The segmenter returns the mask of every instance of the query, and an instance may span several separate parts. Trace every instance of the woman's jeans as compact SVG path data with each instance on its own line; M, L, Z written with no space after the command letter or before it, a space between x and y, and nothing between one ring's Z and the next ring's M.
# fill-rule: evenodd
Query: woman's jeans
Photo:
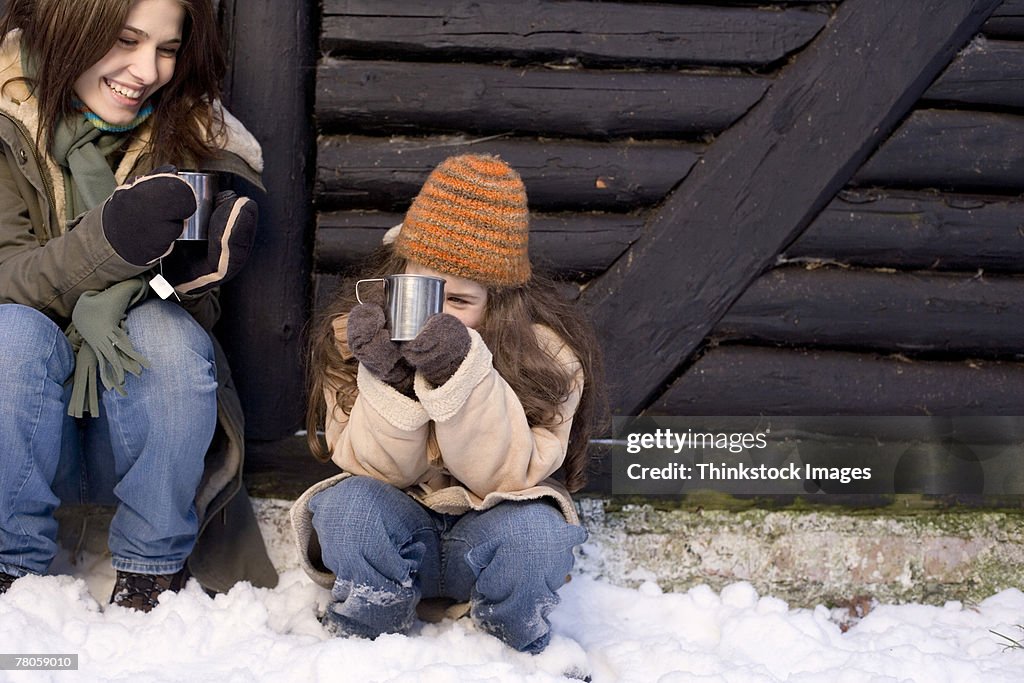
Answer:
M549 613L559 601L556 591L564 584L573 564L573 547L586 540L585 529L567 523L556 507L544 501L506 501L484 512L472 511L457 516L440 514L426 508L396 488L368 477L350 477L312 497L309 504L325 564L337 576L332 592L333 602L325 616L325 624L336 633L373 638L385 632L404 632L413 625L416 605L421 598L443 597L470 603L470 614L475 623L516 650L536 653L544 649L550 640Z
M54 322L35 309L17 304L0 304L0 572L16 575L45 573L57 550L57 526L53 512L62 503L117 504L110 526L109 543L114 569L145 574L167 574L181 570L194 545L199 526L194 501L202 475L205 455L216 426L216 377L212 344L208 334L177 304L150 298L127 312L126 326L130 340L151 365L138 376L127 374L124 395L101 386L100 416L76 419L67 415L75 357L66 336Z

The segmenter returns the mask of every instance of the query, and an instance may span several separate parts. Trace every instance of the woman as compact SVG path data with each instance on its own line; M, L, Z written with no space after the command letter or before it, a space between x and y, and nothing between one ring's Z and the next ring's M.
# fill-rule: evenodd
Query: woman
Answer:
M22 575L45 573L57 549L54 511L61 502L95 502L116 504L108 542L117 576L110 602L149 612L163 591L180 589L191 570L208 589L225 589L242 577L262 586L276 582L241 486L242 417L222 353L209 333L218 316L217 286L239 271L251 247L257 220L255 202L228 192L219 196L211 219L209 247L192 254L174 245L185 219L197 209L193 190L175 174L175 166L232 174L258 186L262 162L258 142L219 105L219 82L224 69L211 0L10 0L0 26L0 338L0 524L0 593Z
M559 296L552 282L532 273L527 247L528 213L525 189L518 174L496 156L464 155L447 159L432 172L410 208L382 264L367 276L401 272L445 278L444 312L429 318L413 341L392 342L381 306L369 302L354 306L348 291L335 302L312 338L310 435L323 428L328 450L314 441L313 452L331 458L344 472L309 489L291 509L300 555L311 578L331 589L333 599L322 621L332 634L373 638L385 632L409 632L421 599L434 598L468 604L473 622L517 651L539 654L551 643L549 616L573 563L573 549L586 538L569 494L585 483L588 440L603 402L599 356L595 338L580 310Z

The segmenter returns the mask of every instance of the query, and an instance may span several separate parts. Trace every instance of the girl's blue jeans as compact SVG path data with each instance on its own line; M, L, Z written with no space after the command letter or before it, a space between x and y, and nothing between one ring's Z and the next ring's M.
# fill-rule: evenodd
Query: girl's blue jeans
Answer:
M550 641L549 613L559 601L556 591L564 584L573 564L573 549L588 535L582 527L569 524L555 506L543 501L506 501L484 512L471 511L461 515L446 515L432 511L394 487L368 477L350 477L312 497L309 504L325 564L337 576L332 592L333 600L324 621L336 633L373 638L385 632L406 632L413 624L417 602L422 598L442 597L470 603L470 614L477 625L518 651L541 652Z
M145 574L169 574L182 568L194 545L199 526L194 501L202 475L205 455L216 426L216 377L212 343L208 334L177 304L150 298L128 311L125 325L133 345L151 364L138 376L127 374L124 394L102 388L100 416L76 419L67 415L75 357L66 336L54 322L35 309L17 304L0 304L0 571L16 576L46 571L57 550L57 525L53 513L60 503L116 504L108 538L114 569Z

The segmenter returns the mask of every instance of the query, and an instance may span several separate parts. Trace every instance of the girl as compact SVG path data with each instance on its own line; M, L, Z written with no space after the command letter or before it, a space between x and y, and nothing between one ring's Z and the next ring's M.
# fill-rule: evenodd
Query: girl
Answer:
M588 440L597 403L597 346L580 313L556 294L551 282L532 275L527 253L528 213L525 190L517 173L496 157L467 155L447 159L431 173L377 269L379 275L399 272L440 276L446 280L444 313L431 317L414 341L392 343L381 307L367 302L353 307L347 296L335 303L312 338L309 432L314 455L337 463L344 472L309 489L291 509L300 552L310 576L332 591L333 601L322 620L336 634L369 637L410 629L420 598L444 598L468 605L475 624L520 652L540 653L551 640L548 616L573 564L573 548L587 537L568 494L584 484ZM320 426L325 430L327 452L314 436ZM551 477L561 468L564 484Z
M0 28L0 404L0 593L22 575L45 573L57 549L54 510L61 501L115 503L108 541L117 578L110 601L148 612L163 591L180 589L201 528L205 537L191 564L207 588L224 589L241 577L264 586L276 582L260 540L242 549L226 531L247 500L240 488L242 416L217 344L208 333L218 316L216 286L236 273L247 256L256 226L256 204L227 192L221 195L211 220L209 245L196 254L173 247L186 219L197 207L191 188L165 163L234 174L258 185L262 164L259 145L219 104L219 80L224 70L211 0L8 0ZM164 300L148 289L157 269L176 291ZM214 562L212 552L234 559Z

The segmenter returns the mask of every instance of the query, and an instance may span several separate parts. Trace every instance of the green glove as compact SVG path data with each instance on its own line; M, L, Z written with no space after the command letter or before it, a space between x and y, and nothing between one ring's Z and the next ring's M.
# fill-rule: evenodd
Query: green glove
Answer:
M105 388L114 389L123 395L126 371L139 376L143 368L149 367L148 361L135 350L128 337L123 322L127 310L147 296L147 283L141 276L113 285L106 290L85 292L79 299L72 313L72 324L66 333L77 353L73 387L68 413L75 417L81 417L86 410L94 417L99 416L97 373Z

